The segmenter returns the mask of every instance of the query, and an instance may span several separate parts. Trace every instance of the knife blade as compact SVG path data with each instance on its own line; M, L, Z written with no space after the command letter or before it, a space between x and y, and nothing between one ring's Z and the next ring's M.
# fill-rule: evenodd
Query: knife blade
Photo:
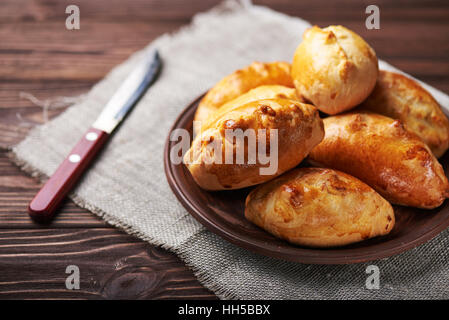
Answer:
M102 148L114 130L125 117L146 91L147 88L153 84L159 74L162 64L159 54L157 50L153 50L145 53L143 58L128 76L108 102L96 120L83 136L49 179L32 200L28 207L28 213L33 220L40 222L47 222L51 220L62 201L74 186L88 166L92 162L96 155Z

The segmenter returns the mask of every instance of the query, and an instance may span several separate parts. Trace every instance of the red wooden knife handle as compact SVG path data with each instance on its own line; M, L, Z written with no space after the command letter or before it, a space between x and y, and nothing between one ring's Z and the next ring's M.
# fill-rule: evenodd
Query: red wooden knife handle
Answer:
M39 222L47 222L53 217L59 205L81 176L84 171L92 161L98 152L107 140L110 135L105 132L94 128L90 128L72 150L69 155L62 163L29 204L28 210L30 217Z

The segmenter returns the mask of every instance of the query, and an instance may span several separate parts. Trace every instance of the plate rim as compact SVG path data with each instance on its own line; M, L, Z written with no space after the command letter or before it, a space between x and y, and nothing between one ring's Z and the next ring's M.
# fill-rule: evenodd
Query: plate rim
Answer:
M261 247L256 241L243 241L236 236L235 232L221 227L214 222L190 201L182 189L174 173L174 166L170 160L170 136L174 129L181 128L178 124L184 119L184 115L197 105L199 101L205 94L204 93L187 105L179 114L170 128L165 142L163 158L164 164L164 170L167 181L172 191L185 209L200 223L208 230L223 238L229 242L242 248L261 255L297 263L312 264L339 265L361 263L382 259L393 256L414 248L427 242L446 229L449 225L449 216L438 223L422 235L408 242L402 243L396 246L374 253L367 253L353 254L350 256L332 256L326 255L322 256L311 253L316 251L325 252L331 250L338 250L338 248L324 249L311 248L296 246L287 242L285 243L294 248L298 249L298 254L292 255L281 251L271 250ZM306 251L310 251L309 255L303 255Z

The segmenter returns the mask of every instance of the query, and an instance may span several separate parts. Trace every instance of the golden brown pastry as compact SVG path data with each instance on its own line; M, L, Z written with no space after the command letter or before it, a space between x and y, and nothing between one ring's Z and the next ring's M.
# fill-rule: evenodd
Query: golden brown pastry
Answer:
M224 104L247 92L252 89L262 85L270 85L275 84L293 88L294 86L291 77L291 67L289 63L283 62L272 62L268 63L254 62L252 64L225 77L221 80L211 89L208 92L200 102L194 117L194 121L204 121L220 107Z
M311 151L309 156L312 163L341 170L358 178L369 185L392 203L422 208L434 208L440 206L449 194L449 185L443 169L428 147L414 134L406 130L399 120L372 113L353 113L335 116L324 119L325 129L325 137L321 143Z
M255 88L222 105L214 114L209 116L207 120L203 121L202 126L207 125L211 122L215 121L215 118L219 117L223 115L233 109L237 108L242 105L254 101L266 99L273 99L280 98L285 99L296 100L300 102L303 102L301 98L299 98L295 90L297 89L279 85L264 85Z
M400 120L405 125L407 129L413 132L427 144L437 158L442 156L449 146L449 122L438 103L426 90L413 80L403 75L397 73L380 70L375 88L371 94L362 104L359 110L367 110Z
M322 111L331 115L343 112L354 107L363 101L371 92L375 85L378 72L378 61L374 50L359 36L350 30L342 26L330 26L323 29L315 26L305 31L303 38L294 55L292 66L292 77L296 88L301 95Z
M245 217L252 222L276 236L293 243L306 246L321 247L341 246L374 237L387 234L391 231L395 223L394 213L390 204L371 188L359 180L347 174L335 170L318 168L299 168L291 171L269 182L259 186L249 194L246 200Z
M321 141L324 135L322 119L321 121L318 111L314 106L287 99L269 99L255 101L244 104L218 115L208 125L203 126L201 134L197 135L184 158L184 162L195 180L201 188L212 190L237 189L258 184L269 180L298 165L307 155L311 149ZM237 132L239 128L243 132L255 132L252 140L267 143L262 146L258 145L256 149L267 156L269 161L262 161L255 151L249 148L249 139L225 139L226 131ZM274 138L270 141L270 135L277 132L277 148ZM237 157L240 153L244 155L244 161L237 162ZM226 149L231 156L231 162L225 160ZM265 135L258 131L266 129ZM217 163L217 159L222 163Z

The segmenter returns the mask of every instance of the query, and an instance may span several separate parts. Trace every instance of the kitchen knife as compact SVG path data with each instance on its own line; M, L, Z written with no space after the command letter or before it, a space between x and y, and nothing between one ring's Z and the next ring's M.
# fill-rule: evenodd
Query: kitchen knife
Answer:
M144 93L149 86L154 82L158 75L161 67L161 62L158 51L154 50L146 53L143 59L125 80L106 105L101 113L90 129L89 128L62 163L29 204L28 210L30 217L39 222L46 222L52 219L58 207L67 194L74 186L83 173L110 136L113 131L125 116L132 108Z

